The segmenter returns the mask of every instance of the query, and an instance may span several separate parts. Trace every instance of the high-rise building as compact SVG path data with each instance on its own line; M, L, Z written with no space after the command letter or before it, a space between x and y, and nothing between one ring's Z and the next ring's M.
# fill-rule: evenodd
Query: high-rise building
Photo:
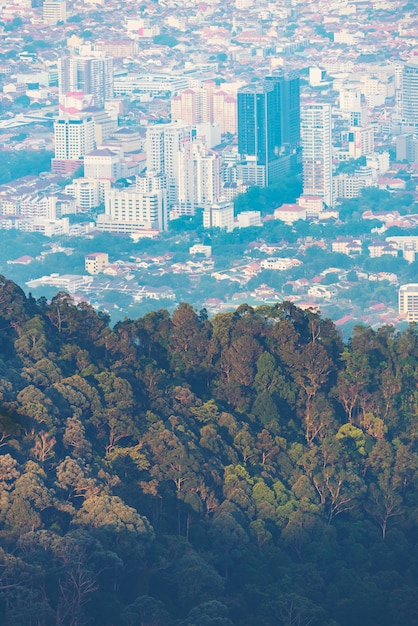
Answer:
M418 129L418 59L414 59L405 65L403 69L402 82L402 115L404 128L410 128L411 130Z
M299 78L295 73L282 73L267 77L261 82L249 84L238 91L238 150L241 156L242 172L249 176L249 182L264 181L263 185L268 185L278 180L282 171L281 156L285 154L296 150L300 141L300 119Z
M94 130L94 123L91 116L81 114L73 117L69 116L56 119L54 125L55 155L55 159L61 159L74 160L81 159L86 154L95 149Z
M113 151L105 146L91 151L85 155L84 162L84 173L85 177L95 179L111 179L116 180L121 177L122 172L121 165L121 159L124 154L117 150Z
M418 322L418 283L410 283L399 286L398 305L399 314L405 316L408 322Z
M121 190L117 189L109 189L105 195L105 213L101 222L102 226L108 222L112 224L115 231L124 232L134 232L138 230L153 229L157 229L162 230L166 228L166 219L165 194L164 190L158 190L144 193L137 191L135 187L132 187Z
M370 155L374 153L374 128L370 126L361 127L357 126L355 127L351 127L348 134L348 151L351 158L356 159L361 157Z
M114 95L113 88L113 59L110 57L93 57L71 56L59 59L58 63L59 81L59 94L62 96L72 92L82 92L93 95L95 106L103 107L106 100L112 99Z
M44 22L50 25L55 25L59 22L65 22L66 20L67 9L66 0L44 0L42 7L43 18Z
M237 102L236 98L221 90L213 93L213 123L219 124L221 130L221 134L229 133L234 135L237 131Z
M211 205L219 200L221 191L220 162L220 158L218 154L206 148L202 141L194 140L196 141L183 142L178 158L178 186L177 213L184 214L194 214L196 207L206 207Z
M168 206L171 207L177 203L178 197L178 176L179 154L182 146L184 142L190 142L194 135L193 126L182 123L170 123L172 124L156 125L151 127L147 130L146 141L147 171L166 176L167 188L167 198Z
M276 115L278 138L277 136L278 143L281 148L289 148L294 151L300 144L300 82L298 72L290 71L284 71L266 77L266 80L273 83L275 87L276 97Z
M184 123L192 125L204 123L211 123L219 124L222 134L228 132L234 134L236 133L236 99L222 90L217 90L214 81L206 81L201 87L195 88L189 88L178 93L171 101L171 117L172 121L179 120Z
M314 195L321 196L327 206L333 206L332 156L332 126L331 105L311 103L301 107L301 132L303 175L303 194L308 195Z
M276 104L275 88L273 83L259 82L242 87L238 92L238 150L243 160L248 161L253 161L259 166L263 166L267 169L270 162L277 157L279 150L277 127ZM268 184L268 174L265 182Z

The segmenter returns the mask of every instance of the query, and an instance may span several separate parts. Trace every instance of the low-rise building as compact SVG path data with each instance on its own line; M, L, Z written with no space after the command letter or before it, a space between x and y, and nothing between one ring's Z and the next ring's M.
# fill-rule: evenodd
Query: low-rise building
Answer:
M100 252L98 253L92 253L85 256L85 268L88 273L92 275L96 275L103 271L103 270L109 263L109 258L107 253Z
M274 210L274 219L280 220L288 224L292 224L299 220L306 220L307 216L307 211L305 207L300 206L297 204L284 204Z

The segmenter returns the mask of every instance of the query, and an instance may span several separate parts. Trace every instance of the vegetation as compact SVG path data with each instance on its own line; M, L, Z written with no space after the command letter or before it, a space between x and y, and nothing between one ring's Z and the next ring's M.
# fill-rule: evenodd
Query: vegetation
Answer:
M9 151L2 151L0 167L0 184L8 183L12 180L29 175L37 175L41 172L50 170L51 160L53 153L48 151L40 152L21 151L17 152Z
M354 624L389 626L417 624L418 608L417 512L418 456L416 444L418 328L413 324L400 334L390 326L376 330L358 326L345 346L331 321L287 303L254 309L246 305L208 320L205 312L182 303L171 316L165 309L109 327L108 318L84 304L76 305L66 293L57 293L50 302L28 298L15 283L0 276L0 622L6 626L101 625L203 626L306 625L348 626Z

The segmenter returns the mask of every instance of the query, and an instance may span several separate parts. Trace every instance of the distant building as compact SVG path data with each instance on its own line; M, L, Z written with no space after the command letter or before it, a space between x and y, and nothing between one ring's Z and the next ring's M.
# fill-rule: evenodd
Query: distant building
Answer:
M85 256L85 268L88 273L92 275L96 275L103 271L104 267L106 267L109 263L109 258L107 253L92 253Z
M234 207L232 203L226 200L223 200L206 207L203 214L203 224L204 228L216 228L225 229L229 232L233 230L234 226Z
M94 99L94 104L99 107L103 107L106 100L114 98L113 59L110 57L95 57L71 56L62 58L58 60L59 85L59 91L60 95L64 95L70 92L77 92L81 91L87 94L91 94Z
M400 286L398 294L398 306L399 314L405 316L408 322L418 322L418 283L411 283L409 284L405 284Z
M75 199L77 210L81 212L85 212L97 207L104 202L105 190L110 188L111 182L109 179L84 178L80 177L73 180L70 184L65 187L65 192Z
M272 257L272 258L265 259L261 261L261 268L269 270L284 271L289 269L292 267L298 266L302 264L302 262L296 259Z
M303 195L320 195L327 206L332 207L334 203L333 194L332 169L332 129L331 104L307 104L301 108L301 130L303 177Z
M239 228L244 228L252 226L262 226L261 215L260 211L243 211L237 215L235 225Z
M221 189L220 172L220 156L215 152L207 149L202 141L190 141L183 143L177 156L178 162L178 188L177 205L183 208L182 214L194 214L196 207L209 207L218 202L220 198Z
M324 202L322 196L312 195L306 195L302 194L297 200L297 204L302 207L306 209L307 217L318 217L322 212L324 208Z
M410 131L418 130L418 59L413 59L404 66L403 70L402 83L402 125L408 133Z
M50 25L55 25L59 22L65 22L67 17L67 9L66 0L44 0L42 7L42 13L44 22Z
M193 255L198 254L204 255L206 258L210 258L212 254L212 246L208 245L200 244L194 244L193 246L189 248L189 254Z
M355 256L362 253L362 249L361 240L350 237L339 237L334 241L332 243L332 252L345 254L349 256Z
M348 133L349 153L351 158L355 159L372 154L374 151L374 128L370 125L365 127L352 127Z
M238 149L241 159L240 171L242 179L261 186L267 186L279 180L282 166L280 157L286 150L292 151L299 145L300 129L299 79L296 74L282 74L267 76L263 81L249 84L238 90Z
M396 159L399 163L399 161L407 160L411 163L418 163L418 134L403 134L396 137Z
M152 126L147 129L146 140L147 170L166 177L167 185L167 200L169 208L173 207L178 202L178 183L179 155L183 144L191 141L194 134L193 127L190 125L179 122L180 123L160 124Z
M121 178L121 158L120 151L113 151L108 148L98 148L85 155L84 160L84 174L86 178L105 179L109 179L116 180Z
M82 158L86 154L95 148L94 131L94 123L92 117L87 115L80 114L76 116L68 116L56 119L54 125L55 159L63 159L76 160Z
M133 232L143 229L153 230L151 229L165 230L167 227L167 208L165 205L165 190L157 190L149 192L140 192L134 187L130 187L122 190L116 189L109 189L105 194L105 214L98 216L97 224L102 228L106 230L112 230L116 232ZM104 223L108 224L105 229Z
M288 224L292 224L299 220L306 220L307 216L307 211L305 207L300 206L297 204L284 204L274 210L274 219L280 220Z

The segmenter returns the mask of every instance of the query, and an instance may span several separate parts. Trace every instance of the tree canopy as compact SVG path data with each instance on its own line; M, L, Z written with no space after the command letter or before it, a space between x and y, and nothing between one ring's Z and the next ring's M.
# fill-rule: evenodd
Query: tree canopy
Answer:
M11 281L0 276L0 622L6 626L156 625L169 626L283 624L400 626L418 623L417 528L418 454L416 444L418 329L413 323L401 332L388 325L377 329L357 325L345 344L331 320L287 302L254 308L246 304L210 318L184 302L171 314L163 309L110 326L109 319L84 303L76 304L65 292L36 302Z

